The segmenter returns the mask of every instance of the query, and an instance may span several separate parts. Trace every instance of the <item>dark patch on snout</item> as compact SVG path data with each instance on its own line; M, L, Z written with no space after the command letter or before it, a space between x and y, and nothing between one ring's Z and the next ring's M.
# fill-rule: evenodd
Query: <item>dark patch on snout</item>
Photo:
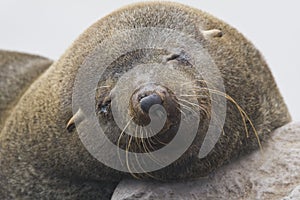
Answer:
M147 95L146 94L141 97L140 98L140 106L142 110L146 113L149 113L150 108L154 105L156 104L160 104L160 105L162 104L162 100L160 96L158 94L154 93L153 94Z

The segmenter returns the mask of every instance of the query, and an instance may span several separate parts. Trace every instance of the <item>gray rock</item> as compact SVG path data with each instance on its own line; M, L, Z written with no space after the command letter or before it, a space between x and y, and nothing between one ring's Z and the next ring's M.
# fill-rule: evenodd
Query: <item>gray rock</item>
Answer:
M299 185L293 190L292 191L288 196L283 198L282 200L299 200L300 198L300 185Z
M264 146L263 151L254 152L219 169L209 177L200 179L195 181L162 183L153 181L149 182L145 182L134 180L124 180L120 182L113 194L112 200L131 200L138 199L147 200L156 199L160 200L171 199L184 199L188 200L209 199L269 199L293 200L300 199L300 123L291 123L274 131L269 140Z

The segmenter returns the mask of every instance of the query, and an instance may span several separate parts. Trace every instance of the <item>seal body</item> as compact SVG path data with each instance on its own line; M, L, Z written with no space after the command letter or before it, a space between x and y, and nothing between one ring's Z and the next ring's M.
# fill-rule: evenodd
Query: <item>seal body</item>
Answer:
M112 169L100 162L90 154L82 143L71 118L81 116L72 112L72 94L76 76L81 66L100 44L120 31L152 27L173 30L183 33L201 44L211 57L221 74L226 93L217 93L227 98L226 116L222 134L212 151L205 157L200 159L197 156L210 120L210 103L208 91L198 88L207 88L204 80L196 76L193 65L185 51L178 51L181 47L166 50L158 49L137 50L126 53L110 64L99 79L98 87L95 93L95 111L101 125L105 127L107 137L115 144L120 139L120 147L126 149L128 138L120 138L121 130L113 121L110 105L118 78L124 74L134 66L147 63L159 63L170 65L187 80L192 83L190 90L197 96L196 100L205 108L195 112L202 118L195 140L182 156L173 163L159 170L145 174L132 174L140 178L153 178L161 180L186 179L202 177L240 155L259 148L258 140L264 141L271 131L287 123L291 120L288 110L265 61L257 49L236 30L225 23L199 10L175 3L157 2L135 4L121 9L101 19L85 31L62 56L37 78L34 72L29 73L33 82L17 100L6 97L1 102L5 106L14 101L13 108L1 115L0 156L0 196L4 199L29 198L79 198L92 199L96 197L108 197L114 185L113 181L118 181L125 177L131 177L131 174ZM137 88L128 107L128 111L136 124L146 125L149 121L148 113L152 105L163 105L169 117L159 136L162 145L171 141L177 128L176 126L180 112L176 111L178 100L167 87L155 83L145 78L136 79ZM111 55L116 54L118 44L111 42L107 47ZM138 141L126 150L141 152ZM170 85L178 84L175 77L167 82ZM124 38L125 43L131 36L126 34ZM158 150L161 146L154 146L152 150ZM13 73L8 69L7 74ZM134 43L127 43L129 47ZM1 88L8 87L1 84Z
M7 118L13 108L17 103L20 98L34 80L52 64L51 60L38 56L36 56L14 52L0 51L0 78L0 113L1 111L0 120L0 129L3 129L5 119Z

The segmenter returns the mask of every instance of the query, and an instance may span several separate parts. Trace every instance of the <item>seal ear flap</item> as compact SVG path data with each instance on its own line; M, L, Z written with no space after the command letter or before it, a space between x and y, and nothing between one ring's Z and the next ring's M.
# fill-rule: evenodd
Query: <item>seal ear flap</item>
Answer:
M201 31L205 38L210 38L221 37L223 36L223 32L221 30L217 29L213 29L209 30L203 30Z
M71 117L66 126L67 131L70 132L71 132L76 128L75 123L76 122L77 124L81 122L83 118L83 114L80 108L75 114Z

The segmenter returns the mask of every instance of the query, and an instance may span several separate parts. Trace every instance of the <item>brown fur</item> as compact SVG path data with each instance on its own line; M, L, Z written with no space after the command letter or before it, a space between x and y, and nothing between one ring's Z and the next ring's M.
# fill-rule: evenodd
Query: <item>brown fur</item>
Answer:
M11 109L16 105L22 95L40 74L46 70L52 63L52 61L42 57L19 53L15 52L3 51L0 50L0 114L0 130L2 130L5 120L10 113Z
M225 23L201 11L176 3L157 2L135 4L114 12L97 22L81 35L57 62L56 62L34 82L14 105L9 114L1 114L1 123L5 122L0 134L0 198L5 199L39 199L43 198L70 199L94 199L103 195L108 197L114 184L110 183L106 184L101 181L117 181L130 175L116 171L105 166L90 155L84 147L75 131L69 134L65 126L72 116L72 88L77 71L81 64L99 43L119 30L142 27L158 27L174 29L189 35L203 44L214 60L223 77L226 91L245 111L252 121L262 140L273 130L285 124L291 120L286 106L269 69L261 55L252 44L237 31ZM235 105L228 101L226 122L224 128L224 133L212 152L204 159L197 159L195 155L199 149L198 142L194 143L186 154L173 164L152 174L157 178L165 180L171 179L194 178L207 175L212 171L241 154L257 148L257 140L252 132L247 139L241 116ZM223 32L214 31L206 37L201 31L215 29ZM8 103L13 101L10 97L6 97L3 104L7 107ZM111 133L115 138L119 132L114 132L111 126ZM38 75L32 75L32 81ZM16 87L20 87L20 83L16 82ZM205 123L200 131L205 130ZM110 52L115 51L112 45Z

